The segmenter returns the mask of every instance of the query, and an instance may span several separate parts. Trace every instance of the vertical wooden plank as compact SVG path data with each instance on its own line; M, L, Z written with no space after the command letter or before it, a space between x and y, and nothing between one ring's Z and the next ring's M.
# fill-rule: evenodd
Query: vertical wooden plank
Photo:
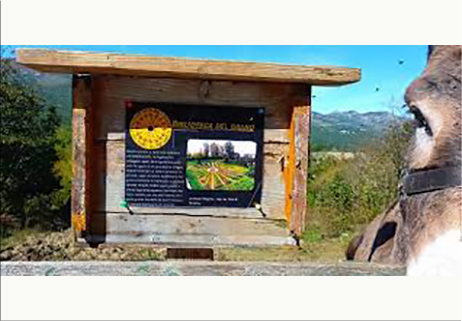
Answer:
M290 230L294 235L299 236L302 234L305 224L307 212L307 186L308 174L309 152L310 129L311 123L311 107L310 96L311 88L308 87L305 101L294 104L293 108L291 124L289 135L290 142L288 160L288 165L285 172L286 190L285 214Z
M90 204L90 173L92 138L91 130L92 126L91 103L92 102L91 95L92 79L90 75L73 75L73 116L72 120L73 132L72 149L73 147L73 176L72 191L71 195L72 203L71 209L72 213L71 219L73 228L77 237L82 237L89 227L89 213L91 213Z

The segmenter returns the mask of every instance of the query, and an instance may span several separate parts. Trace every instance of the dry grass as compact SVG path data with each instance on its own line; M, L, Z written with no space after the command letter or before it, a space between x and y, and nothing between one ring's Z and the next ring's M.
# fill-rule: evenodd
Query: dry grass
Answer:
M215 257L217 261L257 261L280 262L298 262L302 261L311 262L337 262L345 260L345 250L348 242L348 238L342 237L343 238L327 239L312 243L304 243L300 249L288 246L286 247L260 248L240 248L220 249L216 250Z
M28 238L33 237L39 237L44 235L47 233L42 232L32 229L23 229L25 230L20 230L16 231L10 236L5 238L1 238L0 241L0 249L2 250L11 247L13 247L25 242Z

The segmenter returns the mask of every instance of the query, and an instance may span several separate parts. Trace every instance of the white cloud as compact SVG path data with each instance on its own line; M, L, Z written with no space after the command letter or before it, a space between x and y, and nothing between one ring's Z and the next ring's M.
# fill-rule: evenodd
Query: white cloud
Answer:
M256 151L257 145L254 141L242 141L222 140L195 139L189 139L187 145L187 153L195 154L201 152L203 149L204 143L208 143L210 145L214 143L220 146L225 146L226 142L230 141L233 143L235 152L239 153L242 156L248 154L256 155Z

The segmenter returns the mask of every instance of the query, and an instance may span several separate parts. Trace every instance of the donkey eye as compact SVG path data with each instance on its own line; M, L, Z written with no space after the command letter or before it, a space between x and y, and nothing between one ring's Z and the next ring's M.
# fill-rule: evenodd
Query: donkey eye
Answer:
M409 108L409 112L413 114L415 120L415 124L417 128L424 128L427 135L432 136L433 134L432 130L429 124L429 123L418 107L412 106L412 105L407 108Z

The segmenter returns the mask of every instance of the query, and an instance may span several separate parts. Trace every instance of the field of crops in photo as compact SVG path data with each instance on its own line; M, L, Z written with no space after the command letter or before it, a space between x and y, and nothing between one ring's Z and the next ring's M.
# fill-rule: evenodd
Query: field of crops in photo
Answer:
M186 171L186 175L188 183L188 188L192 190L217 190L240 191L248 191L253 189L255 181L253 176L254 170L254 165L246 166L231 162L226 162L222 160L204 161L192 160L187 162Z

